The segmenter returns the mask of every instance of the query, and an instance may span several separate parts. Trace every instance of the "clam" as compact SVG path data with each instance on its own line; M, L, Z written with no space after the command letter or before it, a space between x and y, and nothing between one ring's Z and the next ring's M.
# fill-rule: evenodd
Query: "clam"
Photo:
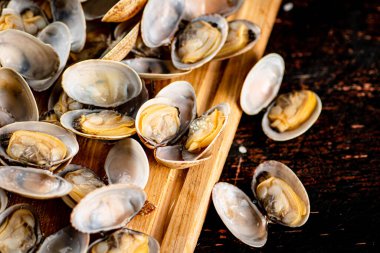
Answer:
M9 29L15 29L19 30L24 31L24 27L23 22L21 16L14 10L9 8L6 8L2 9L0 20L0 31L6 30Z
M139 75L142 78L153 80L159 80L170 79L174 78L190 73L191 70L185 71L176 69L170 60L164 60L152 58L135 58L131 59L121 61L126 64L135 70Z
M22 253L33 252L40 241L42 237L39 222L35 212L32 209L30 205L24 204L19 204L10 207L0 214L0 246L1 252L5 253L12 252L18 252Z
M129 183L137 186L143 189L146 185L148 181L149 175L149 163L148 159L144 150L138 142L134 139L128 138L117 143L109 152L106 159L104 167L110 184Z
M109 9L102 19L103 22L123 22L128 20L135 16L138 13L143 9L147 1L148 0L120 0L120 1L116 3L113 7Z
M81 103L91 105L107 108L122 105L135 97L141 92L142 86L141 80L136 72L132 69L124 64L118 62L105 60L87 60L74 64L65 70L62 77L62 87L69 97Z
M71 191L68 195L62 197L62 199L68 206L72 208L85 196L89 193L96 189L106 186L95 173L90 169L77 165L69 164L63 171L59 172L60 176L73 185L73 189Z
M69 193L72 189L72 185L61 177L52 174L51 172L44 170L25 167L11 166L0 166L0 183L2 188L8 191L13 192L26 197L36 199L48 199L61 197Z
M257 208L245 193L235 186L227 183L219 182L213 187L212 198L216 211L232 234L245 243L254 247L261 247L266 243L268 234L267 229L267 219L268 221L290 227L299 227L306 223L310 213L310 202L306 190L296 175L285 165L276 161L266 161L258 166L254 173L252 183L252 190L256 199L262 209Z
M4 165L19 164L26 166L54 170L60 165L70 161L79 150L79 146L75 136L61 127L49 123L32 121L26 122L18 122L7 125L0 129L0 135L2 139L0 147L0 155L1 161Z
M170 84L161 90L154 99L150 99L140 107L136 117L136 129L139 136L146 146L150 148L167 145L169 143L173 143L179 139L188 129L190 122L196 117L196 99L194 90L190 83L183 81L178 81Z
M34 121L38 120L38 108L34 97L27 83L18 73L11 69L7 68L0 68L0 127L7 125L16 121Z
M145 7L142 18L141 25L141 32L144 43L146 45L153 48L158 47L162 45L169 44L177 29L185 10L185 0L169 0L165 1L159 0L149 0Z
M258 26L251 22L247 20L233 20L228 23L229 26L227 39L225 43L222 48L215 57L214 60L221 60L231 58L242 54L252 49L258 40L261 34L261 30Z
M37 253L49 253L53 251L56 252L68 252L83 253L87 252L88 247L90 238L88 234L82 233L69 226L62 229L46 238L42 244L37 251Z
M65 112L82 109L84 105L73 99L67 96L67 94L61 90L61 92L56 102L53 101L56 94L55 93L56 90L54 89L51 94L49 98L49 109L54 111L55 114L59 117L61 117Z
M51 77L56 73L59 67L59 58L54 49L50 46L45 44L38 39L25 32L11 29L0 32L0 64L4 67L8 67L13 69L19 73L25 78L30 79L39 79L39 80Z
M228 104L222 103L212 108L199 117L193 120L190 124L190 128L189 133L183 145L178 145L163 147L158 147L155 151L155 157L158 162L170 168L182 169L198 165L211 158L211 152L218 138L222 133L228 121L228 117L230 112L230 108Z
M193 20L181 31L176 36L172 44L171 53L173 65L178 69L187 70L199 67L212 60L222 48L226 41L228 32L228 23L221 15L208 15L199 17Z
M53 22L47 26L38 34L38 38L43 42L52 46L57 53L59 57L60 63L59 67L56 73L51 77L47 79L41 80L28 80L28 84L29 84L31 88L37 91L43 91L51 87L52 85L58 78L61 74L67 62L69 56L70 50L70 32L68 28L64 23L60 22Z
M125 138L130 136L136 133L135 122L133 118L123 115L115 111L109 110L91 110L83 109L81 110L76 110L67 112L61 116L61 122L62 126L76 134L80 135L84 137L96 139L111 140L116 140Z
M106 231L123 227L141 210L146 200L146 194L141 188L127 184L115 184L96 189L88 194L76 205L71 214L71 223L74 228L84 233L96 233L102 231Z
M114 252L134 253L141 252L145 252L156 253L160 252L160 246L158 242L152 237L143 233L125 228L116 231L110 235L96 241L91 244L88 252L93 253Z
M85 44L86 40L86 24L83 10L79 0L51 0L50 3L53 17L55 21L61 21L67 25L71 33L71 51L76 52L80 52L83 48Z
M7 194L4 190L0 188L0 214L5 210L8 204L8 198Z
M245 0L186 0L186 7L184 17L185 20L191 20L202 15L209 14L219 14L223 16L227 16L233 13L238 10L244 1Z

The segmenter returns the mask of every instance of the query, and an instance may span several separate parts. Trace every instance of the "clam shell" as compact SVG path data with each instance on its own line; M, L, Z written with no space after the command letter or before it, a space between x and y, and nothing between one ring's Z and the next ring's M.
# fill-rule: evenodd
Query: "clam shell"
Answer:
M287 183L306 205L307 211L306 215L301 219L299 223L290 227L298 227L304 225L308 219L310 214L310 203L308 195L306 190L299 178L297 176L289 167L282 163L277 161L267 161L260 164L256 169L254 173L251 188L254 195L257 199L256 193L256 189L258 185L258 181L257 180L259 176L263 173L269 173L270 175L281 179ZM273 222L281 224L285 226L290 226L287 224L285 224L278 221L273 221Z
M138 73L141 78L153 80L162 80L175 78L189 73L192 71L190 70L186 71L180 70L175 68L170 60L164 60L152 58L134 58L132 59L123 60L122 62L126 64L132 68Z
M213 53L202 59L197 62L188 64L182 62L179 57L177 51L177 46L178 34L174 39L171 46L171 54L173 65L177 68L183 70L188 70L200 67L213 59L223 46L226 41L228 33L228 24L225 18L219 15L215 14L216 15L207 15L196 18L191 21L192 22L200 21L204 21L212 24L216 26L222 34L222 38L219 45Z
M281 133L275 130L270 126L270 122L268 116L269 113L274 104L274 102L270 105L268 109L264 115L262 119L262 128L265 134L271 139L275 141L285 141L290 140L299 136L306 132L317 120L322 110L322 103L320 97L315 93L314 93L317 99L317 103L316 107L313 112L307 120L295 129L293 130L289 130Z
M18 73L11 69L7 68L0 68L0 113L4 110L10 114L15 121L37 121L39 116L37 104L33 95L27 83ZM0 127L4 126L0 122Z
M12 29L0 32L0 64L4 67L8 67L13 69L19 73L24 77L28 79L39 79L37 80L48 78L52 76L57 72L59 65L59 58L56 52L50 45L46 45L36 38L28 33Z
M147 1L148 0L121 0L115 4L111 9L109 9L102 19L102 22L123 22L128 20L135 16L145 5Z
M146 154L144 150L140 144L136 140L128 138L117 143L109 152L106 159L104 167L110 184L116 184L120 183L127 184L132 184L144 189L148 181L149 177L149 162Z
M240 104L244 112L249 115L254 115L260 112L263 108L267 107L272 100L276 97L280 87L284 73L285 69L285 64L283 59L280 55L273 53L267 55L258 61L250 71L245 79L241 93L240 100Z
M124 184L115 184L100 188L88 194L76 205L71 214L71 223L74 228L84 233L95 233L120 228L126 225L142 208L146 200L146 193L140 188L132 185Z
M141 80L137 73L132 69L124 64L118 62L106 60L87 60L74 64L65 70L62 77L62 87L69 96L80 103L92 105L106 108L119 106L127 102L137 96L141 92L142 86Z
M38 34L38 38L43 42L52 46L57 53L59 57L60 63L59 67L56 73L51 77L47 79L41 80L28 80L28 83L31 88L36 91L43 91L51 87L61 74L67 62L69 56L70 50L71 36L70 32L68 28L64 23L60 22L53 22L47 26Z
M142 38L145 44L149 47L158 47L165 44L169 44L173 36L177 29L185 10L185 0L169 0L165 1L159 0L149 0L145 7L142 18L141 29Z
M53 124L43 122L33 121L27 121L25 122L16 122L5 126L0 129L0 136L7 135L12 133L18 130L26 130L45 133L54 136L62 141L65 145L67 149L66 158L53 164L53 168L58 165L68 163L77 154L79 150L79 146L77 141L74 135L68 131L63 128ZM13 159L8 156L4 147L0 145L0 162L5 165L14 164L19 164L19 162ZM24 164L31 167L37 167L38 165L28 163Z
M219 182L214 187L212 191L212 200L217 213L231 233L237 238L246 244L253 247L262 247L266 243L268 234L267 229L267 222L265 218L245 193L235 186L229 183Z
M8 198L7 194L4 190L0 188L0 214L5 210L8 204Z
M62 229L46 238L42 244L37 251L37 253L41 253L60 252L68 252L83 253L87 252L88 247L90 239L89 234L85 234L80 232L69 226Z
M69 193L72 189L72 185L61 177L54 175L49 171L38 169L31 168L27 167L9 166L0 166L0 184L2 188L8 191L13 192L26 197L36 199L48 199L61 197Z
M79 0L51 0L50 3L53 17L54 21L60 21L66 24L69 29L71 33L71 51L76 52L80 52L83 48L85 44L86 40L86 24L83 10Z
M191 20L202 15L209 14L219 14L223 16L228 16L232 14L238 10L244 1L245 0L190 0L186 0L186 7L184 17L183 19L187 20Z

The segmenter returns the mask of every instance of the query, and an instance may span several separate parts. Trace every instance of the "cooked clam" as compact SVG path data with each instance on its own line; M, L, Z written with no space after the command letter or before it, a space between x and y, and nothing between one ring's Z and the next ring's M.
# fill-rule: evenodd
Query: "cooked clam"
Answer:
M146 194L141 188L127 184L115 184L96 189L88 194L76 205L71 214L71 224L78 230L84 233L96 233L102 231L106 231L123 227L141 210L146 200Z
M19 204L10 207L0 214L0 252L5 253L17 252L22 253L33 252L33 251L41 240L41 233L39 223L35 213L28 204Z
M135 122L133 118L123 115L115 111L109 110L88 110L85 109L81 110L70 111L62 115L60 120L63 127L75 133L84 137L97 139L112 140L120 139L128 137L136 133Z
M21 17L17 12L12 9L8 8L4 8L1 13L0 20L0 31L6 30L9 29L15 29L19 30L24 31L24 27L23 22Z
M209 14L219 14L223 16L227 16L230 15L239 9L244 0L186 0L186 6L184 18L186 20L191 20L202 15Z
M78 253L83 253L87 252L88 247L90 238L88 234L82 233L69 226L62 229L46 238L36 253L64 252L69 253L69 252Z
M74 165L70 164L64 170L59 173L60 176L73 185L73 189L71 191L68 195L62 197L63 201L72 208L85 196L96 189L106 186L93 171L87 168L82 167L78 165Z
M29 198L40 199L46 199L57 198L65 195L69 193L72 189L72 185L61 177L54 175L50 172L45 170L30 168L26 167L10 166L0 166L0 183L2 188L8 191L16 193Z
M0 214L5 210L8 204L8 199L7 194L4 190L0 188Z
M156 253L160 252L160 247L158 242L152 237L143 233L125 228L118 230L105 238L95 241L89 248L89 253L99 253L112 252L135 253L141 253L143 252Z
M193 20L186 26L184 30L179 33L173 41L171 51L172 61L175 67L179 69L186 70L199 67L208 62L218 53L225 43L228 32L228 25L226 20L222 17L218 15L210 15L208 16L202 16Z
M66 93L62 91L57 102L54 104L53 109L55 113L58 117L61 117L65 112L74 110L78 110L83 108L83 104L80 103L69 97L68 97ZM49 104L50 102L50 97L49 99Z

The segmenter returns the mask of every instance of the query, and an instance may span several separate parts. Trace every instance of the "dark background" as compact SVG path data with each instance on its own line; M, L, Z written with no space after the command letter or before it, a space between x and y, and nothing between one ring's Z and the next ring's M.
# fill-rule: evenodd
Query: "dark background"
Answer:
M291 252L339 252L343 251L356 252L380 252L380 188L380 85L380 1L328 0L296 0L283 2L265 53L275 52L283 55L286 65L286 71L280 93L301 89L309 89L314 91L322 98L323 110L316 124L302 136L286 142L274 142L265 136L261 128L262 113L256 116L243 115L220 180L236 185L253 198L250 186L254 169L265 160L278 160L289 166L299 177L307 189L311 204L311 213L308 222L302 227L293 229L277 225L269 225L268 243L262 248L256 249L245 245L230 233L222 222L211 203L207 217L195 252L249 252L253 251L274 252L280 251ZM284 11L284 4L294 4L290 11ZM241 145L247 148L247 153L243 154L238 150Z

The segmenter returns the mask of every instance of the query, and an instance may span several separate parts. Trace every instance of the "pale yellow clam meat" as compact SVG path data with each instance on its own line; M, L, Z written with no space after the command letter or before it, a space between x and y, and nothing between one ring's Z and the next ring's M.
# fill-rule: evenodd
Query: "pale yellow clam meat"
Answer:
M280 95L277 99L274 105L271 109L268 115L271 125L271 127L276 129L280 132L282 132L295 129L303 123L310 117L317 105L317 99L315 93L307 90L303 90Z
M47 24L45 20L42 16L38 15L35 16L33 12L34 11L29 10L27 11L21 15L23 22L26 33L27 32L31 34L35 34L42 29L47 26Z
M222 48L218 53L216 57L217 58L221 58L227 56L232 55L237 52L244 48L250 41L250 31L247 26L243 23L239 22L236 22L229 24L229 30L226 42Z
M22 22L21 17L17 15L12 13L7 13L9 14L5 14L0 17L0 31L6 30L9 29L13 29L24 30L24 28Z
M105 111L96 112L88 114L81 115L74 123L74 128L84 133L89 134L105 136L115 136L132 135L136 132L134 120L133 118L126 116L114 111L104 110Z
M19 130L12 133L6 152L13 159L21 162L25 162L44 166L53 164L64 159L67 153L67 149L65 145L61 140L54 136L45 133L39 132L29 131L23 130Z
M179 42L178 53L179 57L183 63L194 63L199 61L205 58L211 54L217 49L219 44L222 39L222 35L220 30L209 23L204 21L196 21L191 23L190 23L180 35L179 38Z
M283 223L291 226L299 223L300 221L307 213L306 205L294 191L286 182L281 179L274 177L269 177L258 185L256 189L256 194L258 199L262 204L270 218L277 220Z
M84 105L67 96L68 95L64 92L62 92L57 102L54 106L53 109L56 115L59 117L63 114L68 111L82 109Z
M225 120L224 113L216 109L211 114L202 116L194 120L190 125L190 129L188 138L186 142L185 147L189 152L196 153L200 151L203 148L207 147L215 138L219 133L222 127Z
M139 125L141 130L141 134L146 138L152 140L158 144L170 139L177 135L180 127L179 110L173 106L162 104L155 104L157 105L152 105L143 110L141 114L140 119Z
M20 209L16 211L9 217L0 225L0 252L4 253L19 252L29 252L30 249L34 247L37 241L37 237L35 233L36 221L33 214L29 210L25 209Z

